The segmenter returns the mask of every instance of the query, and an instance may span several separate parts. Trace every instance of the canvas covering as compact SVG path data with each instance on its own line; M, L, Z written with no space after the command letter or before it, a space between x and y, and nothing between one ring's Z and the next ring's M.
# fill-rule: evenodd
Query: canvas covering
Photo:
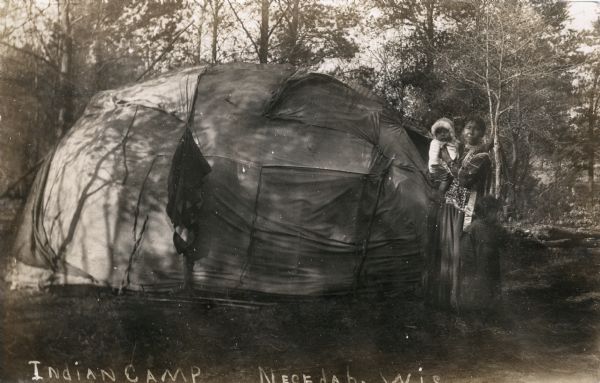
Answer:
M84 113L39 172L25 209L14 247L15 260L9 277L14 286L84 283L139 290L166 290L179 288L183 280L182 261L173 244L173 225L167 214L169 172L184 156L173 157L187 127L211 171L185 169L190 185L200 188L203 202L199 211L199 235L195 240L193 281L195 288L217 292L241 291L294 296L332 294L368 291L410 291L419 283L424 263L423 253L430 189L425 175L426 163L420 148L426 140L416 126L403 121L377 98L326 75L303 72L281 65L234 64L186 69L117 90L101 92L93 98Z

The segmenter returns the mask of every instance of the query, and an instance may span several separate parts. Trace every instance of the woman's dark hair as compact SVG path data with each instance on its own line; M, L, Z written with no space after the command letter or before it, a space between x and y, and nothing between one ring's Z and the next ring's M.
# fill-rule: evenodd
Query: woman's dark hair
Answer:
M485 122L481 117L477 116L470 116L466 121L465 126L470 123L474 124L474 128L484 133L486 132L486 126Z

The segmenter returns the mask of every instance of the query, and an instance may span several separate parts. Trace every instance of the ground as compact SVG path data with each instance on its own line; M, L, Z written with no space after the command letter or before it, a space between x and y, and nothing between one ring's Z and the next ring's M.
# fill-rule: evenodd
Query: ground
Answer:
M61 375L60 381L111 381L112 374L117 382L172 382L171 375L181 382L215 382L312 383L409 382L600 382L600 249L532 249L513 245L503 256L504 301L499 314L484 323L475 318L458 318L426 309L419 299L395 298L375 300L333 299L259 306L233 305L179 298L171 300L137 295L120 296L100 291L56 291L36 293L1 289L0 356L0 382L33 381L35 360L43 382L59 381L49 373L49 366ZM5 232L0 247L6 247L9 235Z

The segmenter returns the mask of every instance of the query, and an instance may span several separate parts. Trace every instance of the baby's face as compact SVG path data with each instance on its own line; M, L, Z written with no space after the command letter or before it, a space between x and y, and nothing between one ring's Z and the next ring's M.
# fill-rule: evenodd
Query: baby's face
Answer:
M435 138L440 141L445 142L449 142L451 139L452 138L449 130L445 128L438 128L435 133Z

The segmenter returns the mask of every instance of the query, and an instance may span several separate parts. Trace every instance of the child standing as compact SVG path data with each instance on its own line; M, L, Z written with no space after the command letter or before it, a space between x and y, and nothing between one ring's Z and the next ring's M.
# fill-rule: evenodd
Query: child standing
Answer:
M487 195L477 200L475 207L475 219L462 235L460 243L461 252L459 266L458 301L459 311L474 313L478 312L484 316L497 308L501 290L500 265L500 249L506 245L507 236L506 232L497 219L500 208L500 202L492 196Z
M451 120L447 118L441 118L434 123L431 128L431 132L434 138L430 143L428 167L430 175L435 187L442 193L447 190L452 178L452 167L459 156L459 143L455 136L454 126Z

